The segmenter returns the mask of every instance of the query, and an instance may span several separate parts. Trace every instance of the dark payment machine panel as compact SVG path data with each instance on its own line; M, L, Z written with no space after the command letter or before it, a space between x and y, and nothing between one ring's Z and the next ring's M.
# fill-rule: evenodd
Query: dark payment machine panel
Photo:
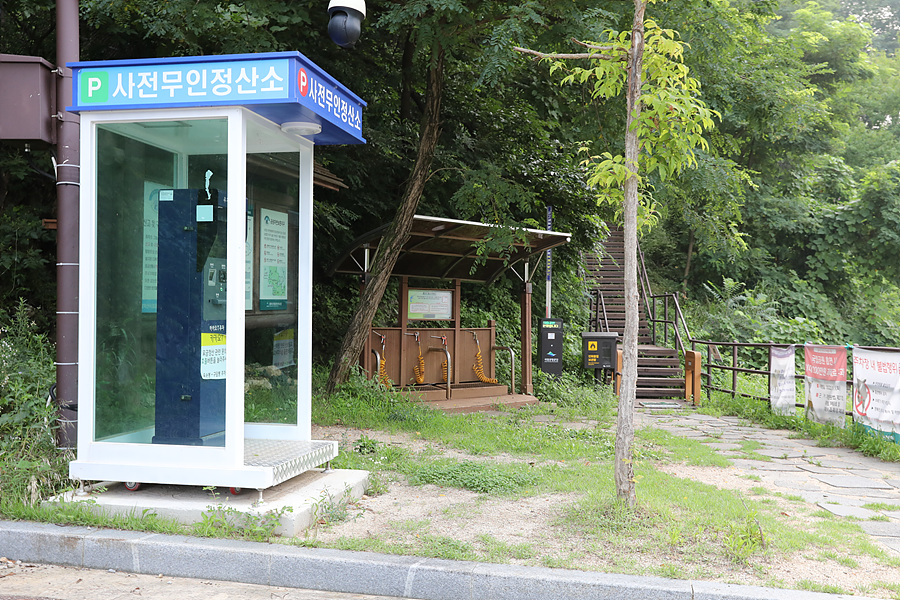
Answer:
M226 210L224 193L214 189L160 190L159 205L156 370L155 443L166 444L224 446L225 412L225 344L227 264L225 248Z
M618 334L615 332L582 332L582 338L583 342L582 347L584 366L586 369L615 370L617 366L617 344Z
M540 367L543 372L556 376L562 375L563 365L562 357L563 353L563 321L560 319L548 319L546 318L541 320L540 337Z

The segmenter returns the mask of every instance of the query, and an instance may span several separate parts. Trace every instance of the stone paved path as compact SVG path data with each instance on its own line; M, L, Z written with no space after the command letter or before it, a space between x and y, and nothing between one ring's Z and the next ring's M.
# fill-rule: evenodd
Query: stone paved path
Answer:
M895 552L900 553L900 463L890 463L866 456L853 449L818 447L815 440L791 439L792 431L767 429L750 424L738 417L715 417L688 410L664 413L638 409L635 413L635 427L652 426L678 436L692 438L711 445L715 452L727 458L740 470L758 476L762 482L785 490L838 516L858 518L863 530ZM740 442L756 441L762 446L753 452L772 460L748 460ZM882 515L882 520L869 520Z

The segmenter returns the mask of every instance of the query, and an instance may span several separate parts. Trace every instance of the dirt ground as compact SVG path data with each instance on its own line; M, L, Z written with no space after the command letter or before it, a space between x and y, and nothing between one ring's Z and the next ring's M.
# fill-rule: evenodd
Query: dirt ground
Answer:
M643 575L668 575L661 565L671 565L671 576L739 584L802 589L825 591L822 586L836 586L846 593L882 598L900 598L900 568L885 565L868 556L853 557L855 562L826 557L817 549L799 552L789 557L768 553L753 556L747 564L737 564L725 559L693 560L678 566L678 549L661 552L636 551L622 546L606 547L590 537L570 530L559 523L564 510L579 498L576 494L549 494L513 500L483 496L466 490L433 486L411 486L401 479L390 481L387 493L365 498L352 506L348 520L318 527L307 535L322 542L333 543L341 539L373 538L392 545L422 546L423 537L450 539L467 544L487 555L492 545L506 549L503 561L521 565L552 566ZM745 493L765 483L745 478L738 468L702 467L669 464L658 467L670 474ZM423 451L428 443L405 436L340 428L323 428L314 433L318 439L337 439L348 445L363 435L387 444L395 444L414 451ZM801 512L787 501L774 497L798 524L816 510L813 504ZM442 456L475 459L450 449L438 448ZM782 494L791 490L771 489ZM500 457L496 460L514 460L509 457Z

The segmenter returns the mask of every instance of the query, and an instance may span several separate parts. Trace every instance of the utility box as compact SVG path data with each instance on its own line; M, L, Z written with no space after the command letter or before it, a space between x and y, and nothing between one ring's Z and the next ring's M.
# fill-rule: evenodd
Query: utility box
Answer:
M57 112L56 101L56 82L53 65L40 57L0 54L0 105L0 140L31 142L41 141L50 144L56 144L56 129L53 117Z
M616 366L616 348L618 336L617 332L582 332L583 346L582 344L583 353L584 367L588 369L594 369L613 370Z
M546 318L541 320L540 335L540 367L542 372L556 376L562 375L563 365L562 361L564 336L563 323L562 319L554 319Z

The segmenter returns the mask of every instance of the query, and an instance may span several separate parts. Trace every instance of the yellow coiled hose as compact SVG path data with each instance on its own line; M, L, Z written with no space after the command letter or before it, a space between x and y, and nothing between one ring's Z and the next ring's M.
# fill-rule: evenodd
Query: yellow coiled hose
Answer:
M497 384L499 380L487 377L484 373L484 368L482 354L480 348L480 344L477 347L477 352L475 358L474 371L478 379L483 383Z
M386 367L386 359L382 358L379 364L379 379L382 385L388 388L392 387L392 384L387 372Z
M450 373L449 372L448 363L446 359L442 362L442 372L443 382L447 382L449 378Z
M415 380L417 384L423 384L425 381L425 363L424 358L421 353L421 349L419 349L417 364L414 364L413 368L415 376Z

